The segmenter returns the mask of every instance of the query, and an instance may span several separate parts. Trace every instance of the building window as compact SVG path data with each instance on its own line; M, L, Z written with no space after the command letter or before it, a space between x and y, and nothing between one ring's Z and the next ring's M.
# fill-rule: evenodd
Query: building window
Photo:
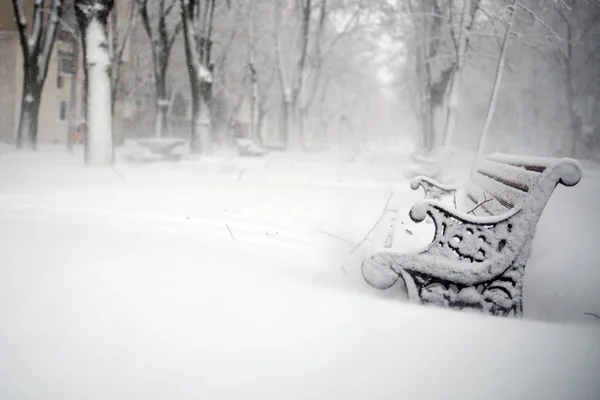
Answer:
M58 67L59 75L65 75L70 76L74 75L76 70L76 66L74 60L74 55L71 53L59 52L58 57Z
M68 102L66 101L60 101L59 106L59 121L63 122L66 121L67 121L68 113Z

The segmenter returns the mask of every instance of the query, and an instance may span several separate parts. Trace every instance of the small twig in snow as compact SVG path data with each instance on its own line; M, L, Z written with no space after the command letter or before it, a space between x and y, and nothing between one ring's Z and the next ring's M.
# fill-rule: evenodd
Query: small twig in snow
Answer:
M362 149L359 149L349 160L350 163L353 163L358 157L362 152Z
M116 173L123 182L125 182L125 179L124 178L118 171L114 166L115 165L111 165L111 169Z
M344 273L344 274L348 275L348 273L345 267L345 264L341 264L343 265L341 266L342 270Z
M583 314L586 315L592 316L596 318L600 319L600 316L599 315L594 313L587 312Z
M381 214L376 222L372 227L367 234L356 246L350 253L351 254L355 252L367 239L374 230L381 220L387 209L393 195L393 193L390 193L390 194L385 205Z
M315 231L327 236L331 237L340 241L350 246L354 246L354 243L353 243L334 234L324 231L317 229L315 229Z
M484 201L483 201L475 206L472 210L471 210L466 214L474 214L474 213L478 208L487 203L493 200L493 198L490 198L488 199L484 192Z
M453 197L453 202L455 209L457 209L456 194L454 194Z
M243 169L239 172L241 173L238 176L237 181L238 183L241 179L245 171L245 169Z
M233 234L231 229L230 228L227 224L225 224L230 234L231 238L235 241L235 238Z

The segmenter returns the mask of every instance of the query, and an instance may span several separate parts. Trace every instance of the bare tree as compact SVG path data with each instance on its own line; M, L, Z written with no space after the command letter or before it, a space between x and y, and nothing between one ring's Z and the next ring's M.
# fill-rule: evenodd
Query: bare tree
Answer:
M422 151L428 152L442 145L452 145L460 99L460 79L465 63L467 53L470 48L469 41L473 31L477 13L481 8L481 0L466 0L462 2L462 8L458 8L454 2L442 0L425 0L423 1L407 1L408 11L412 23L413 45L412 54L414 62L417 87L416 96L418 100L416 107L421 128L420 147ZM400 10L401 16L404 10Z
M452 145L460 99L460 85L461 77L464 67L465 54L467 50L467 43L468 39L467 32L469 25L469 17L473 16L471 10L472 4L471 0L464 0L460 26L455 44L456 50L456 57L454 67L454 76L451 82L448 97L446 115L446 119L443 138L443 145L448 147Z
M281 90L282 106L284 117L281 135L286 148L301 148L304 144L304 139L299 131L294 132L294 128L299 128L299 98L304 82L305 68L308 51L308 46L312 8L312 0L297 0L292 7L291 20L299 20L298 32L292 32L292 42L290 47L290 52L287 56L283 54L283 22L284 16L281 1L276 1L274 14L275 18L274 32L277 66ZM284 60L286 58L290 61L286 64Z
M498 95L501 85L506 59L509 40L513 27L516 10L515 8L516 0L512 0L512 4L506 7L507 13L507 26L503 37L495 75L494 82L485 119L484 125L480 134L472 170L474 172L477 164L481 160L492 119L495 113Z
M13 5L16 18L23 58L23 67L24 73L20 116L17 137L17 146L20 148L24 146L31 149L35 149L37 145L38 117L44 83L47 75L48 67L52 53L57 31L57 25L62 12L62 0L52 0L49 13L45 13L45 0L35 0L33 7L33 21L30 34L28 32L26 13L24 9L23 0L13 0Z
M251 112L250 137L260 143L262 143L259 127L260 109L260 92L256 58L257 35L256 34L256 10L258 0L249 0L248 45L248 72L250 76L251 88Z
M129 10L123 29L120 29L120 25L119 16L116 8L111 12L110 23L112 36L111 63L112 68L111 73L111 91L112 109L113 115L118 93L122 68L125 50L135 24L136 4L136 0L127 0L129 3Z
M600 3L596 1L582 1L566 0L554 3L552 8L558 17L557 32L561 32L565 40L555 40L553 44L555 59L560 68L561 74L565 89L565 98L569 115L569 126L572 137L570 154L576 158L580 153L579 145L582 141L585 113L582 109L583 98L590 94L589 90L598 79L598 74L589 72L594 70L592 61L598 57L598 47L587 45L591 43L597 43L598 37L597 27L600 22ZM596 29L596 38L593 34Z
M167 116L170 103L169 96L167 90L167 73L170 59L174 43L182 28L182 20L178 19L174 24L170 24L170 17L172 13L178 5L177 0L160 0L156 3L158 4L156 27L153 27L151 13L149 9L148 0L138 0L140 7L140 13L144 29L151 43L151 49L155 91L155 97L157 114L155 131L156 137L165 137L168 131L168 120Z
M180 0L180 4L184 42L192 99L192 115L190 148L192 152L208 154L212 153L211 124L211 118L210 107L212 95L212 81L213 83L211 56L213 25L216 0Z
M111 83L111 61L109 53L108 32L109 16L116 0L76 0L75 5L77 19L81 32L83 47L86 101L85 102L85 111L87 127L85 154L86 163L93 165L109 165L114 161L113 154Z
M328 60L335 57L340 61L352 62L351 57L360 57L360 52L349 51L349 55L335 54L336 47L347 46L348 42L344 43L344 39L357 40L356 32L365 33L364 27L361 19L368 20L368 17L362 18L367 12L364 1L360 0L350 3L343 3L343 10L346 21L334 33L326 34L330 14L334 11L331 3L326 0L322 0L318 5L319 11L313 39L309 51L307 64L305 70L304 84L301 89L298 107L300 137L307 139L308 116L319 91L327 91L329 82L323 84L323 71Z

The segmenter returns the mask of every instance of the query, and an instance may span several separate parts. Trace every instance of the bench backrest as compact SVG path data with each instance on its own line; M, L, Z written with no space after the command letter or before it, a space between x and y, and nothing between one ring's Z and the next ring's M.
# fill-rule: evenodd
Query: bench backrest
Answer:
M505 213L516 207L522 207L532 198L544 193L543 207L557 184L562 183L569 186L575 185L582 177L581 167L577 161L569 159L560 159L518 156L497 153L489 156L479 163L470 180L457 194L461 210L476 215L497 215Z

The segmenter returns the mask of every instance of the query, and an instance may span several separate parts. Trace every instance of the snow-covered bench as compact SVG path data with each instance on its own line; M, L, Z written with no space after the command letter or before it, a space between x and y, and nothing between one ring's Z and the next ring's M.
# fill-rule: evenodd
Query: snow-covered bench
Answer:
M243 156L250 156L259 157L267 155L268 151L265 149L257 145L253 140L246 138L236 138L235 143L238 150L238 155Z
M435 231L432 243L419 251L404 253L392 248L392 237L396 230L394 218L382 218L373 240L374 247L362 264L363 277L372 286L382 290L392 287L400 277L405 284L410 302L432 304L461 309L473 309L495 315L522 317L522 296L524 272L536 226L546 204L557 185L574 186L582 178L582 168L578 161L570 159L535 158L493 153L482 162L467 184L461 187L444 186L428 178L415 178L411 184L414 190L422 186L427 198L413 205L409 215L414 222L422 222L429 216L434 223Z
M426 155L422 154L415 154L411 157L414 163L407 168L404 172L404 176L409 180L418 176L424 176L435 179L439 179L443 169L447 166L455 153L455 149L452 147L441 147Z
M176 161L181 158L181 154L174 154L173 150L186 144L186 141L182 139L172 138L144 138L137 140L137 145L146 150L131 155L128 157L134 161L142 162L161 161Z

